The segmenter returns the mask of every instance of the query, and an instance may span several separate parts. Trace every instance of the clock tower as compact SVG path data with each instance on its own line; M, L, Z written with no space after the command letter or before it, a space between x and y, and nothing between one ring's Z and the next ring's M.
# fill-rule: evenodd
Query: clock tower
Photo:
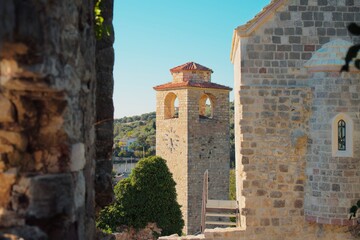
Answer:
M229 92L231 88L210 82L212 70L194 62L190 62L170 69L173 80L168 83L154 87L157 92L156 123L156 154L165 159L177 185L178 202L182 207L183 216L185 223L184 232L189 235L200 231L201 219L201 208L203 177L205 170L209 169L209 199L228 199L230 150L229 139Z

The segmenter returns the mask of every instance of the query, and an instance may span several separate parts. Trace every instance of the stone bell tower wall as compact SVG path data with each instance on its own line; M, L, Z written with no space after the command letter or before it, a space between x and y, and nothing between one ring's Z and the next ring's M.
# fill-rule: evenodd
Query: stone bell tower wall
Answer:
M198 89L194 88L188 90L189 99L188 103L189 107L188 130L189 134L188 139L188 187L189 191L188 202L189 224L193 233L200 230L201 216L201 203L203 188L203 175L206 169L209 171L209 199L215 199L217 200L228 199L229 191L229 167L230 163L229 127L229 96L228 91L209 89ZM203 118L199 117L199 100L204 94L211 96L213 103L213 114L212 118Z
M209 169L209 198L219 200L228 198L229 180L230 143L229 134L229 92L231 88L210 82L212 70L193 62L189 62L180 66L170 69L173 77L172 82L154 87L157 91L156 130L156 154L165 158L177 184L178 203L182 206L182 211L185 223L184 232L188 234L193 234L200 231L201 221L201 207L203 188L203 176L205 171ZM178 102L178 106L174 103Z
M185 222L188 217L188 173L188 160L187 162L188 154L188 142L187 119L187 104L188 92L182 89L180 90L158 91L156 96L157 100L156 113L156 154L165 159L176 183L177 198L178 202L181 206L181 208ZM179 102L179 118L166 118L165 109L165 100L168 93L176 95ZM178 142L176 142L177 146L172 150L169 149L169 145L170 137L177 137ZM185 223L184 231L187 231L187 226Z

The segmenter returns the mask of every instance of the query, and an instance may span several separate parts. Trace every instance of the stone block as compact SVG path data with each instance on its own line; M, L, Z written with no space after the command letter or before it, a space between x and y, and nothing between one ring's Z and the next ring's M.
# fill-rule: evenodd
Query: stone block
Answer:
M283 35L284 33L284 32L283 28L275 28L274 30L274 34L277 35Z
M75 188L71 174L47 174L30 178L29 197L30 200L28 209L27 210L27 215L37 219L48 218L58 215L72 216L74 211L74 192Z
M281 198L283 194L281 193L283 192L277 191L273 191L270 193L270 197L273 198Z
M14 211L7 210L1 207L0 208L0 238L1 240L1 235L4 230L1 229L6 228L17 226L23 226L25 223L25 219L21 217Z
M291 18L290 12L281 12L279 18L280 16L280 20L283 21L290 20Z
M260 219L260 226L269 226L270 224L270 219L268 218L262 218L264 219Z
M74 176L74 183L75 187L74 194L74 203L75 209L78 209L84 207L85 201L86 190L85 188L86 186L85 179L84 175L82 171L72 175Z
M85 155L85 147L84 143L76 143L71 146L70 165L70 170L73 172L81 170L84 168L86 162Z
M313 20L313 13L311 12L302 12L301 16L302 20Z
M24 239L29 240L47 240L48 238L47 234L42 231L42 230L35 226L24 226L20 227L15 227L2 230L1 229L0 235L0 239L7 240L20 240Z
M14 109L12 103L6 98L1 94L0 95L0 110L1 108L0 115L0 122L13 122L14 120Z
M285 206L285 200L274 200L273 205L274 208L284 208Z
M324 28L317 28L317 35L321 36L325 36L326 34L326 29Z
M301 37L297 36L289 36L289 43L300 43L301 41Z
M27 146L27 141L25 137L22 134L15 132L0 130L0 141L8 145L12 145L16 147L18 150L22 150L23 152Z
M0 173L0 208L7 208L10 204L10 194L12 186L15 183L16 179L16 171L15 169L11 169L6 172Z
M272 36L272 43L279 44L281 43L281 38L277 36Z

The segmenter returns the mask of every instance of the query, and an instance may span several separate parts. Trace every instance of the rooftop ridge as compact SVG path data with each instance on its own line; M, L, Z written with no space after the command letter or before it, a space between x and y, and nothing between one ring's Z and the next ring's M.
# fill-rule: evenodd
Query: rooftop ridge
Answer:
M193 62L187 62L187 63L180 65L170 69L170 71L171 73L176 72L187 70L204 71L211 71L213 74L213 70L197 63Z

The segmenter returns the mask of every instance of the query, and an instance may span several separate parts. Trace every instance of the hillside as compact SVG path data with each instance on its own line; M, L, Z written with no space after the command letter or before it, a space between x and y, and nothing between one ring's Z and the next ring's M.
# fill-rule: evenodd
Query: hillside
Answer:
M142 156L143 149L149 155L154 154L154 149L156 142L156 114L157 113L153 112L148 113L136 116L126 117L114 120L114 142L117 143L117 147L114 152L115 155L119 155L121 144L122 140L132 138L137 138L130 148L136 152L138 156ZM230 166L233 167L235 158L234 143L234 103L230 102L230 162Z

